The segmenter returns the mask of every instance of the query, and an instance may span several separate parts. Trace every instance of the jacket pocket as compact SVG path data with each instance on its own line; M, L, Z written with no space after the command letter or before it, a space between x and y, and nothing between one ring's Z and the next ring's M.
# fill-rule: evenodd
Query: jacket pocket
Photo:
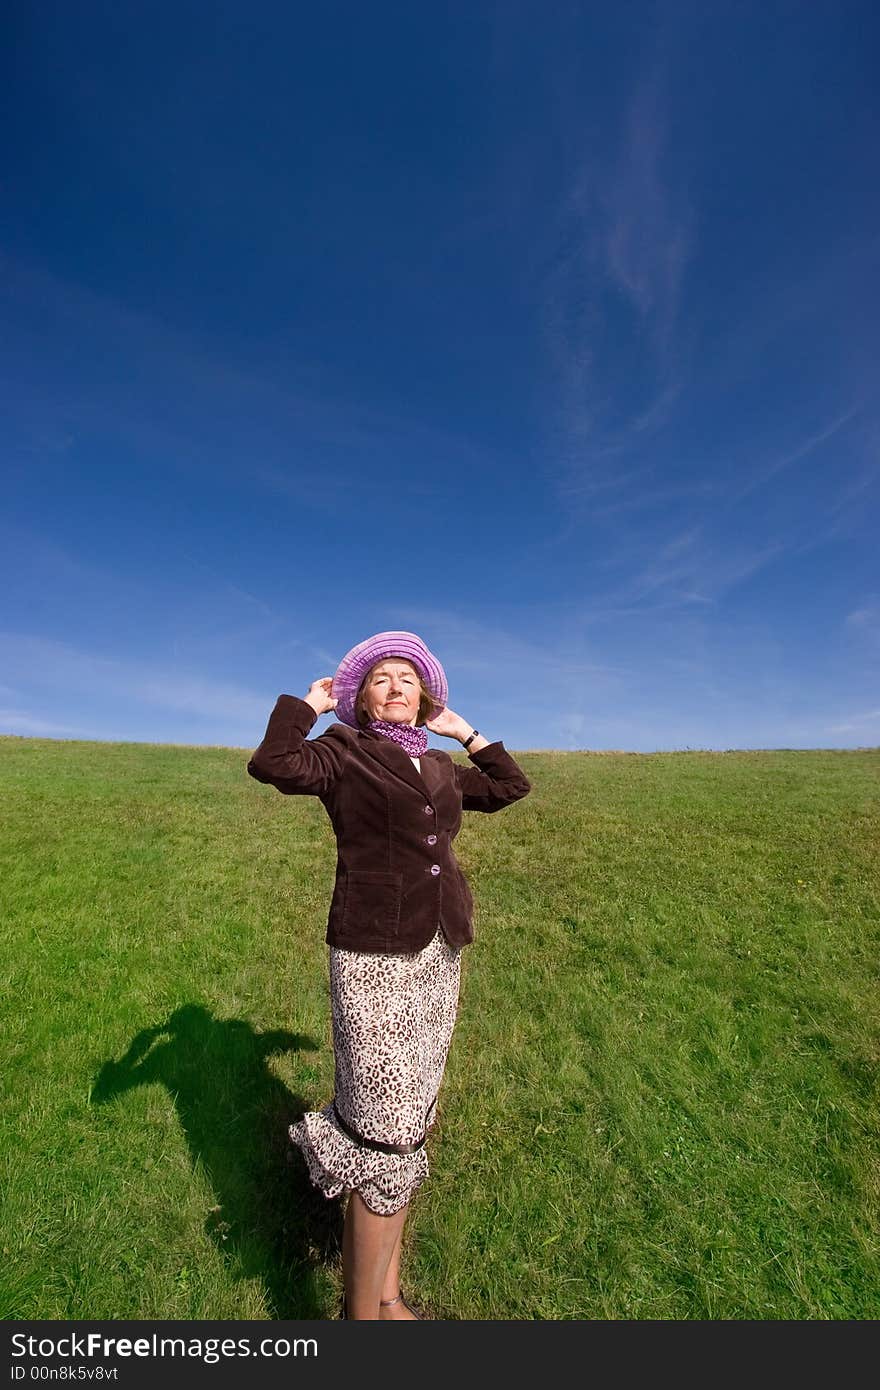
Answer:
M383 940L397 936L399 930L402 894L402 874L384 871L355 870L348 873L346 877L344 902L339 935L366 942Z

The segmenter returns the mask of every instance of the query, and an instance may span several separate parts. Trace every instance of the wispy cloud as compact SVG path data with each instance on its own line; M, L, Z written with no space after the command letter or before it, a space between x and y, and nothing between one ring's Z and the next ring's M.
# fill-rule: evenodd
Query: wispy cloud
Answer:
M227 577L212 566L186 552L182 552L183 557L192 568L204 576L208 577L216 587L215 592L231 598L244 609L249 611L268 623L273 624L281 621L281 615L262 599L240 585L232 583Z
M399 453L406 458L407 489L431 495L432 478L411 475L410 459L420 458L423 470L442 463L484 471L504 467L504 454L452 426L427 424L400 406L370 404L345 379L308 359L282 374L271 360L262 372L222 354L215 346L164 321L8 256L0 256L4 273L0 300L14 325L19 351L3 364L14 386L16 453L28 459L69 449L76 436L99 429L160 464L164 472L208 479L212 490L255 486L269 496L292 498L298 507L332 514L356 492L369 495L376 460L392 469ZM75 362L52 359L52 344L72 340L84 345ZM107 386L106 360L120 363L120 378Z
M677 340L683 279L692 239L690 211L683 193L674 189L667 162L667 123L664 82L657 72L636 84L624 116L617 147L608 160L593 150L584 158L565 196L557 222L557 244L549 260L544 289L543 324L548 351L557 374L561 403L563 487L631 485L633 476L613 456L635 438L660 426L677 396L680 366ZM611 346L623 340L629 345L624 357Z
M206 720L260 728L272 703L268 694L174 669L160 669L145 664L120 661L37 636L0 633L0 658L5 668L27 685L56 692L60 689L101 702L121 699L161 710L200 715Z
M634 667L600 656L575 614L562 615L551 606L543 612L517 613L509 626L464 618L458 612L429 607L398 611L398 621L421 634L443 662L450 680L450 704L467 718L488 718L488 711L494 711L488 733L518 747L581 747L586 742L586 731L593 728L596 709L620 703L637 678Z
M626 547L621 547L608 556L607 567L619 567L628 572L624 581L603 594L595 608L604 616L615 610L622 612L668 607L715 604L737 586L780 557L787 550L787 542L776 538L761 543L729 539L721 546L712 531L703 524L696 524L674 532L664 541L649 543L645 538L633 536Z
M880 599L875 595L869 595L858 607L849 612L844 620L843 627L845 638L851 648L873 658L880 649Z
M35 737L57 737L91 739L103 737L91 730L47 720L18 709L0 708L0 733L11 733Z
M457 612L427 607L396 609L399 619L412 625L412 630L431 634L448 669L479 675L491 675L500 687L516 689L519 698L528 699L533 690L539 700L547 700L547 691L584 677L613 684L620 676L630 673L622 666L595 658L587 643L570 629L565 636L555 638L549 633L543 641L523 636L521 632L464 618Z
M605 223L601 237L607 268L649 329L655 347L661 355L669 349L678 314L682 278L690 242L689 219L682 204L674 200L664 169L667 123L661 83L656 74L638 85L627 113L625 129L617 164L600 200L604 203Z
M852 475L844 484L832 504L832 512L843 522L847 516L864 515L865 508L870 507L869 496L873 490L875 497L880 493L880 424L875 420L868 422L858 442L856 466Z
M684 503L705 502L722 497L723 488L716 482L706 480L676 486L635 489L630 496L624 496L613 502L593 504L589 511L593 519L600 520L628 513L649 511L653 509L665 509L671 506L681 507Z
M859 733L863 731L876 734L880 728L880 708L849 716L845 721L830 725L828 731L832 733Z
M847 627L873 627L875 623L880 623L880 596L870 594L865 601L856 609L852 609L852 613L847 613Z
M845 623L847 627L861 631L868 629L880 628L880 598L872 597L862 606L852 611L846 616Z
M22 593L46 589L64 595L67 613L77 622L87 613L90 631L101 631L103 648L128 634L128 612L139 611L145 643L153 645L154 669L169 667L179 671L181 661L192 669L216 671L219 666L234 669L236 662L252 664L255 651L301 660L310 670L335 665L333 654L318 642L311 641L308 623L286 611L276 585L269 590L273 602L268 602L244 584L233 581L220 562L212 564L182 549L173 575L121 576L91 559L82 560L32 526L0 524L0 544ZM0 685L0 698L10 703L23 697L20 690ZM24 662L21 677L29 686L39 668L28 668ZM10 624L14 622L13 606L8 606L5 617Z
M760 464L751 478L742 486L731 492L730 502L738 502L759 488L765 486L771 479L790 466L806 458L837 435L859 412L859 406L852 406L806 438L775 457Z

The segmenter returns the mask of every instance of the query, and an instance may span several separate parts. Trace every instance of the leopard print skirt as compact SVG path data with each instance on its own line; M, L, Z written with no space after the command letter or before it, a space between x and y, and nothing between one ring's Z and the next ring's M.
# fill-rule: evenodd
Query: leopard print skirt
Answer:
M335 1097L323 1111L308 1113L288 1130L292 1141L303 1151L312 1181L331 1199L346 1189L356 1189L367 1206L376 1213L390 1215L406 1205L429 1173L425 1146L408 1153L386 1153L357 1142L355 1136L397 1148L418 1146L433 1122L457 1010L460 980L460 950L451 946L439 930L432 941L420 952L393 955L366 953L335 948L330 949L330 988L335 1060Z

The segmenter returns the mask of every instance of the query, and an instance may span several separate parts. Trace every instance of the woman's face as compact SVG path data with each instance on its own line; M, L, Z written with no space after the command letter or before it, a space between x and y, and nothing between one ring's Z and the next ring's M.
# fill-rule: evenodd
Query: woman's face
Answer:
M364 688L364 704L370 720L381 720L392 723L403 723L415 726L418 715L421 691L418 676L413 666L404 659L393 658L377 664L367 676Z

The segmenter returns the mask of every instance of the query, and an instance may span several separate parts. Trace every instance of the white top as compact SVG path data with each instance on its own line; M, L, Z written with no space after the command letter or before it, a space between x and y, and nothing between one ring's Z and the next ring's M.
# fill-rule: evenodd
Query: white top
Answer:
M413 763L417 771L420 773L420 760L418 756L414 756L410 755Z

